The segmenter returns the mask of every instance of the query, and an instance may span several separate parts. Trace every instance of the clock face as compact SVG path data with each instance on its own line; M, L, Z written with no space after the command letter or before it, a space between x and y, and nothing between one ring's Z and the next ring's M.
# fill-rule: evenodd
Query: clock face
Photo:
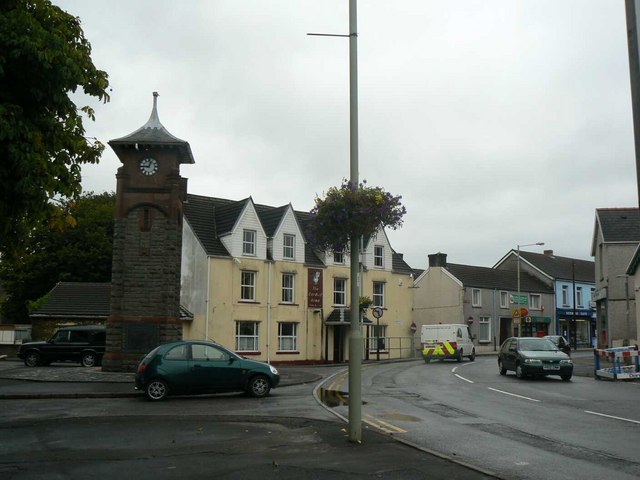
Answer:
M141 160L139 166L140 171L143 175L150 176L155 174L158 170L158 161L153 158L149 157Z

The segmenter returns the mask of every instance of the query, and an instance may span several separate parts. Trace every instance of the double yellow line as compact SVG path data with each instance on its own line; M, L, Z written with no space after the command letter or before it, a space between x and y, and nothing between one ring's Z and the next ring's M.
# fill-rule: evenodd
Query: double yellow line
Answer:
M402 433L406 433L407 431L401 428L389 423L368 414L364 416L372 419L372 421L365 419L362 420L363 422L380 430L384 432L389 434Z
M368 414L364 416L372 420L369 420L363 417L362 422L389 434L406 433L407 431L401 428ZM349 404L342 394L341 387L347 381L348 375L348 371L346 371L333 378L330 384L328 385L327 390L333 391L338 399L343 404Z

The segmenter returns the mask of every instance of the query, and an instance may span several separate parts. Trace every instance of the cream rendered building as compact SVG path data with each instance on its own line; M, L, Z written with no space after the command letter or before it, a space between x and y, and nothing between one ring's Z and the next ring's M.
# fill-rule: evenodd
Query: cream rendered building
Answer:
M183 226L181 304L193 314L193 320L183 324L184 338L214 340L243 355L270 362L339 362L348 359L350 267L348 255L318 254L308 245L304 232L309 213L295 211L291 205L276 207L255 204L251 198L238 201L193 195L189 195L185 207L185 220ZM362 257L362 295L370 297L382 310L382 316L377 320L367 311L363 324L364 358L390 358L407 357L413 354L411 329L412 285L411 269L392 248L384 231L366 243Z

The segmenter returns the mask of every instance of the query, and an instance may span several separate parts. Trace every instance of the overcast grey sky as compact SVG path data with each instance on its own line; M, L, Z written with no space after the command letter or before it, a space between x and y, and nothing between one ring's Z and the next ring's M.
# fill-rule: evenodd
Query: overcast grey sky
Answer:
M415 268L426 268L429 253L444 252L452 263L491 266L515 246L542 241L546 246L523 248L534 251L549 249L562 256L589 259L596 207L633 207L638 205L624 7L624 0L359 0L358 7L360 178L401 196L408 212L402 229L388 232L392 245ZM194 1L53 0L54 4L81 18L97 67L109 73L112 90L110 104L96 104L96 122L86 121L87 134L104 142L130 133L145 123L152 108L152 91L159 91L159 119L172 134L189 142L197 163L181 168L192 193L240 200L251 195L256 203L278 206L290 203L298 210L311 210L315 197L349 176L349 64L347 39L306 36L308 32L348 34L348 0L222 0ZM120 162L108 146L99 165L83 168L83 189L98 192L115 190L115 174Z

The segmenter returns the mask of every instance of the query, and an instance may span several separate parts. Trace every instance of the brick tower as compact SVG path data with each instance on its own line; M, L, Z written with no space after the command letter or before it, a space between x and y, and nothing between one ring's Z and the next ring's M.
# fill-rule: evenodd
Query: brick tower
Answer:
M143 356L158 344L183 338L180 320L180 286L183 204L186 197L187 179L180 176L180 164L195 162L188 143L171 135L159 121L157 106L158 93L154 93L152 114L146 124L131 134L108 142L122 163L117 173L116 206L113 253L111 309L107 324L107 344L103 365L104 371L133 371Z

